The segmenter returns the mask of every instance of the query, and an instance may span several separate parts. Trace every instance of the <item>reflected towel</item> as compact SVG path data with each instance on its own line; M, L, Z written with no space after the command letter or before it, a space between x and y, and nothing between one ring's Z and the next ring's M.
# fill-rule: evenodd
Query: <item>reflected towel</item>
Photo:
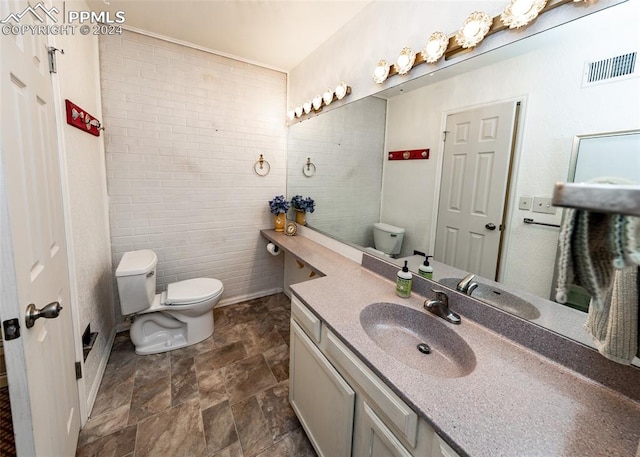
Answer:
M630 366L634 356L639 355L640 344L638 330L639 322L639 312L640 306L638 293L640 277L638 267L633 266L615 271L612 289L600 310L590 305L588 318L585 328L592 336L596 347L602 355L613 361Z
M569 285L573 284L583 287L591 296L590 306L601 309L611 289L616 269L640 264L640 250L637 233L640 226L639 218L615 214L605 214L567 208L559 240L558 277L556 300L560 303L566 303Z

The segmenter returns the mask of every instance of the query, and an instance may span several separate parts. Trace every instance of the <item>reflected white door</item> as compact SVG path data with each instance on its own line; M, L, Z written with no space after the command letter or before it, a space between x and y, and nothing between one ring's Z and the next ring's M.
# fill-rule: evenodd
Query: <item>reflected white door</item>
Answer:
M496 277L502 229L504 210L517 109L517 102L507 102L454 114L447 117L446 128L447 132L445 146L435 245L435 259L454 267L492 279Z
M1 36L0 76L1 80L0 244L1 289L0 312L3 320L19 316L21 334L20 338L4 342L17 450L19 455L44 457L74 456L80 423L69 291L68 268L63 219L63 212L52 85L48 69L46 36L28 35ZM25 323L25 309L31 302L39 308L57 300L64 308L56 319L38 319L32 328L27 329ZM9 9L20 12L27 2L12 2L1 5L0 15L6 18ZM20 22L24 25L34 21L26 14Z

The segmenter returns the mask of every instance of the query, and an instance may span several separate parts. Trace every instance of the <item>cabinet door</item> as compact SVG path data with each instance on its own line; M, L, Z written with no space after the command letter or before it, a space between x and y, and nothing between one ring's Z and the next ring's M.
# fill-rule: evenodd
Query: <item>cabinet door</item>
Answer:
M362 415L361 420L357 420L358 426L356 433L356 439L363 445L358 446L357 457L411 457L411 453L406 449L368 405L364 402L363 407L360 411Z
M320 457L349 457L351 453L355 393L295 322L291 320L290 395L290 402L315 449Z

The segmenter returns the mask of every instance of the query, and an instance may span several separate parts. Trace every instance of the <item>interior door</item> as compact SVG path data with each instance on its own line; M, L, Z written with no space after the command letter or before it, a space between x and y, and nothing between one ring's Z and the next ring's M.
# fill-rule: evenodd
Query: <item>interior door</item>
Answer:
M13 317L19 317L21 337L9 340L5 330L5 349L16 444L18 454L28 456L74 456L80 423L77 385L74 366L75 359L70 305L67 254L65 239L52 84L48 68L46 35L3 35L1 39L1 116L0 211L2 284L0 311L3 320ZM57 318L38 318L32 328L25 326L25 310L32 302L38 309L55 300L61 304L62 310ZM4 19L11 12L19 13L27 6L26 2L3 2L0 13ZM21 25L28 25L38 21L33 14L25 14L21 19Z
M489 278L496 278L512 147L514 135L517 105L514 101L479 108L447 116L441 191L438 211L435 246L435 259L451 266Z

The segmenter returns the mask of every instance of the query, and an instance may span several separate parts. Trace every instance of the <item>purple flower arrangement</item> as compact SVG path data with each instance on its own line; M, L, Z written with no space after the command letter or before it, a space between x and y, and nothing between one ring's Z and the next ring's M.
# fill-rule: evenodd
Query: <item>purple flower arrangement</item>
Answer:
M269 200L270 212L275 215L285 213L289 210L289 203L282 194L273 198L270 202Z
M300 195L296 195L292 198L291 203L292 207L296 210L302 211L306 213L308 212L313 213L315 208L315 204L314 200L310 197L304 198Z

